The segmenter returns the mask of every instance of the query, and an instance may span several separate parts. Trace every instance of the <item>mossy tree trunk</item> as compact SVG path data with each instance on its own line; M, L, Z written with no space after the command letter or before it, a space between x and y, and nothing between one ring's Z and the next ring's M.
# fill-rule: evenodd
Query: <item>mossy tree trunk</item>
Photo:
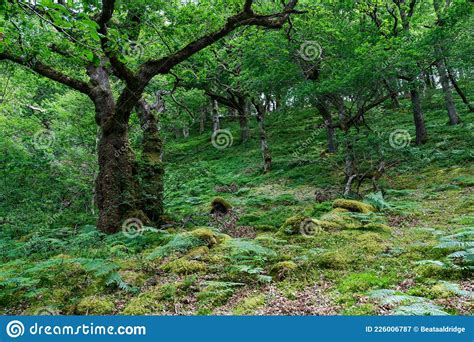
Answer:
M139 101L138 112L143 133L142 148L141 158L137 163L137 174L139 181L139 207L144 213L148 219L159 225L163 214L164 173L165 171L162 159L163 151L163 145L158 126L158 121L153 112L155 111L159 113L165 110L164 103L162 99L163 92L157 92L156 96L157 98L155 103L150 105L143 99Z
M318 98L316 103L316 107L318 110L324 121L325 126L327 131L327 149L329 153L335 153L337 150L335 142L335 129L333 125L333 121L329 107L324 99Z
M256 117L259 129L260 144L263 162L263 170L265 174L271 170L272 159L269 147L267 141L267 137L265 127L265 119L266 107L256 101L252 101L257 111L257 115Z
M454 101L451 90L448 73L446 67L444 60L442 56L442 52L441 48L437 48L437 55L439 58L436 64L437 69L444 96L447 111L449 119L449 125L458 125L461 121L457 113Z
M416 144L419 145L426 143L428 138L425 123L423 112L421 106L421 101L418 89L417 89L416 85L412 85L410 91L413 113L415 127L416 133Z
M213 129L213 133L220 129L220 128L219 109L217 100L213 100L212 103L212 115Z

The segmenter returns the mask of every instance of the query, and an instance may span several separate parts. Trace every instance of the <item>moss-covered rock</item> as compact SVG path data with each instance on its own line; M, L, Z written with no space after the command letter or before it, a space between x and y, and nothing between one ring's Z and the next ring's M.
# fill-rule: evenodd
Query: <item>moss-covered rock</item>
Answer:
M115 309L115 305L111 300L104 297L90 296L91 297L86 297L80 300L80 301L77 305L76 310L78 314L87 315L105 315L113 313Z
M282 261L273 265L271 269L270 270L270 274L274 279L281 280L285 278L294 271L297 267L297 266L294 262L290 261Z
M383 252L389 247L388 243L378 234L373 232L369 232L356 236L356 248L364 251L365 253L374 255L379 254Z
M197 238L204 242L203 243L209 247L211 247L217 244L218 242L218 238L214 232L211 229L203 227L201 227L193 230L187 233L189 235Z
M376 212L376 208L369 204L364 203L359 201L343 199L336 199L333 203L333 207L336 208L341 208L346 209L352 212L368 213L372 212Z
M280 228L280 231L285 233L286 234L291 235L295 235L300 233L301 226L302 222L309 218L299 215L295 216L293 216L288 218L283 224Z
M124 281L126 283L133 286L142 286L146 279L146 277L143 273L130 270L120 270L119 273L120 275Z
M186 256L189 259L201 259L203 256L208 254L209 252L209 248L206 246L199 246L201 247L197 247L189 251Z
M215 197L211 203L211 213L214 214L227 214L230 209L232 209L232 205L222 197Z
M269 225L256 225L254 226L255 230L263 232L268 232L275 231L275 226Z
M264 305L265 303L265 297L263 294L259 294L247 298L243 300L236 305L233 310L233 314L238 315L250 315L254 314L256 309Z
M351 261L349 257L340 251L328 251L317 256L315 260L318 266L323 268L334 269L346 269L349 265Z
M190 274L205 271L206 265L202 262L195 260L189 260L185 258L180 258L175 260L174 260L167 263L161 267L164 271L177 274Z

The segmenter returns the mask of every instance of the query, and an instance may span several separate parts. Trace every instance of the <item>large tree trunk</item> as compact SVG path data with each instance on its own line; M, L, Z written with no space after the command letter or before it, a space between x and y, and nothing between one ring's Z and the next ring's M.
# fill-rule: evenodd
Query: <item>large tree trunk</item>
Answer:
M415 85L410 90L411 99L413 110L415 129L416 127L416 144L419 145L423 144L428 140L425 124L424 118L421 106L421 102L419 92Z
M259 129L260 143L261 150L263 162L263 167L264 173L270 172L271 168L272 159L269 147L267 142L265 126L265 111L266 111L265 107L257 103L254 103L257 111L257 117L256 117Z
M99 171L96 181L96 203L99 209L98 228L107 233L115 233L120 230L124 221L132 216L137 217L133 214L136 203L136 185L133 176L133 165L131 161L133 158L133 154L129 146L127 124L115 122L112 127L105 129L101 128L101 132L98 147L98 153Z
M449 119L449 125L458 125L461 121L457 113L454 101L452 96L451 89L447 72L446 68L442 55L441 49L439 49L438 54L440 57L436 64L436 65L440 79L440 81L444 95L447 110Z
M98 140L98 154L99 172L96 179L95 201L99 210L99 216L97 225L100 230L107 233L115 233L119 231L124 221L129 218L137 218L135 211L136 205L137 185L134 178L134 170L132 161L135 157L129 145L128 134L128 113L118 113L116 108L105 67L101 66L89 66L88 73L94 87L91 94L95 107L95 120L100 129Z

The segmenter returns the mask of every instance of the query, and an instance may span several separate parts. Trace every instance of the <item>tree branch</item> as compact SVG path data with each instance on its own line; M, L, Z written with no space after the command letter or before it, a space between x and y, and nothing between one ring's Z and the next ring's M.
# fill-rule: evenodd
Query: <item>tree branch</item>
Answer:
M90 95L92 89L91 85L85 82L78 80L66 75L39 61L31 59L27 59L23 57L14 56L5 52L0 53L0 60L8 60L15 63L26 67L34 71L40 75L65 85L87 95Z
M256 15L251 9L252 1L246 0L244 6L244 10L237 14L228 18L224 26L219 30L215 31L192 42L180 50L166 57L156 60L152 60L148 61L141 66L139 72L140 78L148 81L156 75L166 73L175 66L228 34L237 28L243 26L260 26L270 28L280 28L287 20L290 14L295 13L302 13L294 9L299 0L290 0L281 12L269 15Z

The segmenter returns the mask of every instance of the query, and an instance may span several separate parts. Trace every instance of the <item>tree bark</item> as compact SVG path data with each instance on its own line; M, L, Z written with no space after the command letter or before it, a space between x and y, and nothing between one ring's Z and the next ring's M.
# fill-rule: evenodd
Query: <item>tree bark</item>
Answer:
M327 132L327 149L329 153L335 153L337 150L335 142L335 128L333 127L333 123L331 114L329 109L325 101L321 99L318 99L316 105L317 108L324 121Z
M134 156L129 146L127 124L118 122L105 130L102 126L98 147L98 154L99 172L96 181L96 203L99 209L98 228L107 233L115 233L121 229L122 223L132 215L136 205L136 188L134 183L132 160Z
M436 65L440 79L440 81L444 95L446 106L447 111L449 119L449 125L458 125L461 121L457 113L454 101L452 96L451 89L449 82L449 78L443 58L441 56L436 63ZM442 56L442 52L438 48L438 55Z
M447 67L448 76L450 80L456 91L461 98L463 102L468 108L469 112L474 112L474 105L473 107L467 97L459 86L453 73L451 69L452 68Z
M161 93L157 93L157 101L151 106L142 99L139 103L138 113L143 133L142 148L142 154L140 159L137 163L139 186L139 207L149 220L159 225L164 211L163 206L164 180L164 176L165 168L162 160L163 150L163 144L158 127L158 121L153 112L155 109L158 113L164 110L164 105L162 104Z
M254 105L257 111L257 117L256 117L259 129L260 145L262 155L263 163L263 169L264 173L270 172L271 168L272 159L269 147L267 142L265 126L265 114L266 110L265 107L258 103L254 102Z
M201 110L200 114L200 118L199 133L202 134L204 132L206 119L206 110Z
M245 97L241 96L240 98L239 96L238 107L239 122L240 128L240 140L243 144L244 143L248 141L250 137L250 132L248 124L248 114L249 110L248 105L248 101L246 101Z
M212 113L213 129L213 133L220 129L219 113L218 108L218 102L215 100L213 100Z
M415 129L416 127L416 144L419 145L426 143L427 139L428 139L425 124L424 117L421 106L421 102L419 92L415 85L411 87L410 93L413 110Z

